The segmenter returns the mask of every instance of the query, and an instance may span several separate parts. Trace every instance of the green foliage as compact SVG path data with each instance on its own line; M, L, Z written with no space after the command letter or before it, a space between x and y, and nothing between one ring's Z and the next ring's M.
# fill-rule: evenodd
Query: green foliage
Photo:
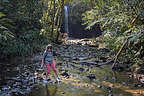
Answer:
M26 0L22 1L12 0L1 0L0 5L0 11L1 9L0 16L0 52L1 56L0 58L4 58L12 56L25 56L32 55L37 52L41 51L42 46L49 43L48 38L48 37L43 34L40 34L41 25L40 22L39 22L43 14L42 13L43 11L41 10L43 6L41 0L34 0L30 1Z
M13 23L14 22L10 19L6 18L4 18L6 15L4 13L0 12L0 43L4 41L1 40L8 40L6 39L14 38L14 34L12 33L10 29L11 29L14 27L9 23Z
M4 14L4 13L0 12L0 18L7 15Z
M87 28L93 27L92 26L96 23L102 24L101 25L104 31L103 34L102 39L103 37L103 42L116 54L121 47L122 44L125 39L125 38L129 38L127 46L123 52L121 57L123 57L119 59L125 59L129 61L132 58L141 58L143 53L143 44L142 44L144 41L144 25L143 27L144 21L143 23L144 17L144 8L143 10L144 1L142 0L95 0L95 7L91 7L91 10L88 11L83 14L83 20L85 21L84 24L86 24L88 26ZM136 62L138 61L133 61L136 59L132 59L131 61ZM127 58L124 58L125 57Z

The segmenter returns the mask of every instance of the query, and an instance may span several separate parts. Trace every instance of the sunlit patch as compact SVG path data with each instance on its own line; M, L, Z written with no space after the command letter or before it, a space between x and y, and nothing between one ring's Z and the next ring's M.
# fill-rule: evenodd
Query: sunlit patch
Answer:
M75 82L79 82L80 80L73 78L62 78L62 82L72 81Z
M99 44L98 49L106 48L105 47L105 45L100 43Z
M144 89L137 89L133 90L127 89L129 90L125 90L125 91L133 94L133 96L137 96L142 95L144 96Z
M110 82L103 81L103 84L106 86L108 86L116 88L129 89L129 86L127 86L119 84L114 84Z
M75 78L67 78L69 79L64 78L63 77L62 82L66 84L70 83L72 86L79 87L86 87L92 89L96 92L99 93L103 91L96 89L96 87L97 85L93 83L91 84L83 82Z
M44 79L45 78L44 74L41 74L37 72L34 73L34 78L43 78Z
M144 75L142 74L137 74L135 73L133 74L135 79L136 79L140 82L144 84Z
M118 84L114 84L109 82L103 81L103 84L106 86L108 86L112 88L118 88L130 93L134 95L132 96L139 96L144 95L144 89L130 89L130 87L128 86L126 86Z

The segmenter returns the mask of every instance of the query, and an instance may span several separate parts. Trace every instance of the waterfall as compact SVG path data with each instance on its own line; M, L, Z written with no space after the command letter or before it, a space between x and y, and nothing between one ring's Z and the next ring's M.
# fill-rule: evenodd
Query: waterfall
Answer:
M64 6L65 14L65 31L68 35L68 39L69 38L69 34L68 21L68 7L66 6Z

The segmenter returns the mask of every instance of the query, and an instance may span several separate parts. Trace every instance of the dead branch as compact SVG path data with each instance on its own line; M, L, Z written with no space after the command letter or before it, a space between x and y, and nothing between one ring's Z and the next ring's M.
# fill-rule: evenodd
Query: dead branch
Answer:
M139 19L139 15L138 15L132 20L131 24L134 25L135 22Z
M118 58L120 54L124 48L128 41L128 37L123 43L123 44L118 52L114 58L108 61L103 64L101 64L101 66L109 64L111 64L111 62L114 62L112 66L112 68L114 68L116 64Z
M120 49L116 55L113 60L114 60L114 62L112 66L112 68L114 68L116 64L116 62L120 54L124 48L128 41L128 37L123 43L123 44Z

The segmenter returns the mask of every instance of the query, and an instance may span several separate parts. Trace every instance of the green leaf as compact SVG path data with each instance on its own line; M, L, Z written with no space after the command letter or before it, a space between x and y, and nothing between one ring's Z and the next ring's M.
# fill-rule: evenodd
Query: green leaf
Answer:
M133 34L132 36L129 40L129 42L136 42L142 35L140 32L139 34L135 35L137 34Z
M0 18L4 16L7 16L1 12L0 13Z

